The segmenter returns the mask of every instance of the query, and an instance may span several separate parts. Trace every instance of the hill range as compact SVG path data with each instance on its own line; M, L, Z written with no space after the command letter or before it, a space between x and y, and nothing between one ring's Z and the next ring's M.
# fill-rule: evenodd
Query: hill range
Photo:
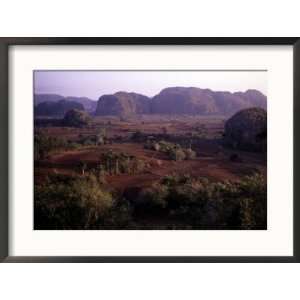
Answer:
M55 94L34 94L35 112L36 115L41 115L41 110L45 116L49 110L53 112L51 107L54 107L55 114L62 115L68 108L72 109L77 107L76 103L80 105L79 109L83 109L92 114L99 116L130 116L142 114L187 115L218 115L229 116L240 110L251 107L256 107L267 108L267 97L258 90L250 89L244 92L213 91L209 89L204 89L193 87L170 87L164 89L158 94L153 97L148 97L144 95L132 92L119 92L107 95L102 95L97 102L86 97L65 97ZM57 105L58 102L64 105ZM44 107L47 107L46 113Z

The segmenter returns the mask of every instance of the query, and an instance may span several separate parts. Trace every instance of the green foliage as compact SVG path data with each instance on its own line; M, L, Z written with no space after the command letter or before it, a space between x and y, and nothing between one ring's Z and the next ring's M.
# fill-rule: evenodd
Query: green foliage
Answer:
M144 161L139 159L135 157L122 152L123 153L116 153L111 150L101 156L101 163L105 171L109 173L110 175L121 174L134 174L139 173L144 170L145 166L145 165Z
M224 228L239 229L264 229L266 226L266 207L267 203L266 194L266 183L262 175L256 174L252 176L246 176L239 182L211 182L204 178L193 178L187 175L183 176L171 175L167 176L159 183L142 191L139 196L139 201L137 207L140 211L142 205L147 209L150 207L158 209L165 210L168 214L173 216L196 228L201 228L220 229Z
M106 134L106 130L105 128L101 128L97 136L96 137L96 143L97 145L101 145L105 144L105 141L107 137Z
M144 147L151 150L158 151L165 153L171 159L169 160L181 161L186 159L187 160L194 159L196 156L196 152L194 151L190 148L182 148L180 145L168 142L167 142L163 140L159 142L153 141L148 141L145 145Z
M35 186L35 228L40 229L98 229L102 228L113 229L134 227L136 216L140 217L146 215L151 217L164 216L176 220L172 228L177 229L176 222L184 224L184 228L195 229L266 229L267 213L266 184L264 177L258 174L244 177L238 182L213 182L203 178L194 178L188 175L183 176L173 175L166 176L163 180L141 190L136 197L130 197L130 201L108 192L94 170L93 175L88 175L72 177L58 174L50 176L44 184Z
M165 208L167 207L167 203L168 189L165 185L155 184L150 187L146 188L142 191L137 199L135 204L136 208L141 209L147 211L152 211L152 210Z
M68 143L65 139L58 138L56 137L46 136L45 134L39 133L34 135L34 159L37 160L46 158L46 157L50 151L60 149L64 149L72 147L72 144Z
M171 151L175 148L175 144L174 144L163 140L159 142L160 147L160 151L165 153L169 153Z
M63 119L63 123L65 126L74 127L82 127L86 126L90 124L92 120L88 113L85 112L80 110L74 109L67 111Z
M253 176L249 176L244 179L240 184L241 193L243 198L241 198L241 202L242 224L245 226L251 227L252 224L258 225L266 222L266 218L267 202L266 203L267 187L264 183L264 178L260 174L256 174Z
M104 222L106 215L108 215L114 204L114 201L111 194L105 191L94 176L78 178L64 178L62 175L49 179L47 183L43 185L35 186L35 224L42 228L61 229L90 229Z
M80 143L69 140L67 140L63 138L48 136L42 132L40 131L35 134L34 139L34 157L35 161L43 159L45 159L50 152L52 151L63 150L70 150L77 149L81 147Z
M195 158L196 158L196 152L191 149L185 149L184 152L186 161L187 160L191 160Z
M176 161L181 161L187 158L186 157L186 156L184 151L179 147L174 147L174 148L170 150L168 154L170 159Z

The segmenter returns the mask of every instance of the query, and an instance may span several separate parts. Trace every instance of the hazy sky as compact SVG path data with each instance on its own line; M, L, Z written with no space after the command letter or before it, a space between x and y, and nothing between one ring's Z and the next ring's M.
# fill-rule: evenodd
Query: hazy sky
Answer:
M34 71L34 85L35 93L55 93L64 96L84 96L96 100L103 94L111 94L119 91L134 92L143 94L147 96L153 96L165 88L178 86L191 87L208 88L217 91L229 91L233 92L240 91L245 91L248 89L256 89L267 95L267 72L261 71Z

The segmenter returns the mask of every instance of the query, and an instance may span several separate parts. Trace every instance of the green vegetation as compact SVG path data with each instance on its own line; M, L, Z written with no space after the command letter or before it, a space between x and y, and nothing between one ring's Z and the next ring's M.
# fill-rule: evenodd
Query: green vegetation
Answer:
M92 175L81 177L68 177L61 175L56 175L48 178L44 185L35 185L35 229L99 229L99 227L107 226L111 228L115 226L125 226L129 221L130 213L128 204L121 203L116 200L110 192L106 191L96 177Z
M61 175L50 176L44 184L35 186L35 226L39 229L98 229L102 228L113 229L123 228L140 229L139 220L144 215L155 217L159 216L173 224L171 229L266 229L266 183L262 175L257 174L252 176L246 176L239 182L212 182L203 178L193 178L188 175L183 176L171 175L164 177L161 181L141 190L133 199L124 199L122 195L115 194L106 190L105 185L95 175L88 175L73 177L69 177ZM151 227L145 227L149 229L165 229L165 225L151 223Z
M64 149L64 150L69 149L75 149L79 147L80 145L62 138L47 136L40 132L35 134L34 139L34 157L35 161L42 159L45 159L50 152L59 150Z
M243 142L250 140L259 143L266 139L266 132L259 129L253 135L241 134L239 129L246 129L246 133L252 133L252 129L244 126L233 127L232 135L225 135L224 140L229 137L237 147L233 149L226 149L220 138L224 125L220 120L203 119L196 116L191 119L166 120L161 122L161 116L154 118L155 123L144 116L135 120L133 116L126 122L120 123L118 118L101 116L92 121L86 113L69 111L63 119L36 119L35 124L34 150L35 166L35 229L42 229L207 229L211 230L252 229L267 229L267 188L265 175L266 169L266 158L263 153L248 153L240 151L238 142L233 137L242 138ZM225 181L228 177L233 181Z
M146 211L156 208L156 213L163 210L169 217L171 216L178 220L195 228L199 228L222 229L226 228L235 229L263 229L266 225L266 183L261 175L257 174L253 176L246 176L239 183L225 182L211 182L206 179L196 179L189 176L166 176L159 184L155 184L151 187L144 190L140 193L136 206L140 211L142 208Z
M106 130L105 128L101 128L101 129L96 137L96 143L97 145L101 145L105 144L105 142L107 138Z
M88 113L85 112L77 109L73 109L68 111L67 111L63 119L63 122L64 126L75 127L82 127L86 126L90 124L92 120Z
M106 172L111 175L124 174L124 173L129 174L135 174L140 172L144 170L145 165L143 160L138 159L135 157L122 152L123 153L115 153L111 150L101 156L101 165Z
M184 148L179 145L180 144L176 144L169 142L163 141L163 140L158 142L154 141L150 141L148 140L146 144L144 146L145 149L148 149L161 152L167 154L170 160L178 161L194 159L196 156L196 152L194 151L190 148Z
M35 213L36 223L53 229L57 228L70 229L74 228L83 229L87 229L97 224L106 216L113 205L113 199L111 194L103 190L94 176L79 178L67 178L63 176L57 176L49 179L48 182L40 186L35 186Z

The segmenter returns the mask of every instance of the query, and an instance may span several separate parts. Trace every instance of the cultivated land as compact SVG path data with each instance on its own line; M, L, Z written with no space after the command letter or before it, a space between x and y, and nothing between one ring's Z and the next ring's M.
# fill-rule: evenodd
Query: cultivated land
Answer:
M266 180L266 170L267 164L266 153L242 151L223 146L224 125L227 118L218 116L191 116L142 115L130 118L110 117L94 117L91 124L82 128L70 127L60 127L58 121L50 118L44 119L36 119L35 133L50 138L63 139L67 146L57 147L35 161L35 183L37 187L47 184L49 176L63 175L67 177L84 177L94 174L99 167L105 165L104 157L108 152L118 156L126 155L128 161L132 158L141 165L132 171L119 171L119 165L112 171L107 169L101 173L101 186L121 201L131 204L139 201L139 195L146 189L158 184L168 176L178 177L187 175L196 179L204 179L214 183L230 181L232 183L238 183L246 176L251 176L258 173ZM148 210L138 208L133 214L125 225L113 225L109 228L131 229L187 229L201 227L211 229L219 229L215 221L212 225L203 218L202 223L196 225L188 223L191 218L174 213L162 205L162 209L152 208ZM150 146L163 141L184 149L190 149L195 152L195 156L185 159L171 159L167 152L158 150ZM265 224L252 224L254 229L264 228ZM221 229L231 228L231 222L222 225ZM109 225L101 225L94 229L108 228ZM40 228L51 228L51 224L45 224ZM102 136L100 141L94 138L99 136L100 131ZM244 225L239 223L238 229L242 229ZM251 228L251 224L246 225ZM39 228L39 224L35 225Z
M216 117L177 117L155 116L121 121L117 118L96 117L92 125L86 128L56 127L40 127L38 130L47 136L66 139L75 142L84 137L88 138L92 135L97 135L102 128L106 128L107 144L82 146L77 149L67 150L53 150L47 157L36 164L35 172L36 180L40 181L44 175L51 173L73 174L78 172L76 167L78 162L83 161L87 164L87 169L92 169L101 163L101 154L111 151L118 153L124 152L146 162L148 166L142 173L137 175L125 174L106 176L107 181L114 187L122 190L135 186L151 185L155 181L166 175L174 173L208 177L213 180L237 180L244 175L251 175L256 171L266 172L266 153L240 151L227 148L222 145L222 136L224 129L224 118ZM134 141L132 137L138 131L158 141L163 140L174 142L184 145L191 143L191 148L197 153L197 157L190 160L176 161L170 160L165 153L144 148L145 141ZM240 157L239 161L233 163L229 157L235 152Z

